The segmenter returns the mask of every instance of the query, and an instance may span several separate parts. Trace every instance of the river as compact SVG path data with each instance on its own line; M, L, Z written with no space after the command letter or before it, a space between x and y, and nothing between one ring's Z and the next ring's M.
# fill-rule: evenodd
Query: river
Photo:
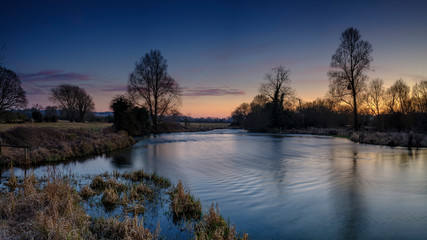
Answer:
M170 178L175 184L180 178L186 187L201 201L205 210L213 203L218 203L222 215L228 217L232 223L236 224L238 231L245 231L254 239L426 239L427 232L427 149L409 150L405 148L367 145L354 143L346 139L321 136L301 135L261 134L251 133L241 130L216 130L207 132L163 134L142 138L132 147L121 151L80 161L75 161L57 165L57 169L78 174L93 174L116 170L123 171L142 168L149 172L155 171L160 175ZM35 174L43 174L46 170L46 166L35 169Z

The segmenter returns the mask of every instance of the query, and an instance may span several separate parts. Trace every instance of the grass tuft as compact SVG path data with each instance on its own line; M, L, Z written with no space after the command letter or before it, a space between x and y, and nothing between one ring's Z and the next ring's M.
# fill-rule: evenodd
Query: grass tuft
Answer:
M245 233L241 236L237 234L234 225L231 226L229 222L225 221L223 217L220 215L218 205L216 207L216 212L213 203L209 210L208 214L205 214L202 221L196 225L195 230L195 235L196 239L204 240L205 239L227 239L232 240L237 239L241 239L245 240L248 239L248 234Z
M95 195L96 194L87 184L86 186L82 188L80 192L80 196L84 199L87 199Z
M142 218L141 220L136 217L132 218L126 217L122 222L116 218L105 219L103 218L95 219L90 227L91 231L95 234L98 239L122 239L147 240L154 239L153 234L149 230L144 228Z
M102 204L108 209L114 209L117 204L119 204L120 200L118 195L116 191L112 188L107 188L109 189L105 189L101 200Z
M188 192L185 191L183 185L180 180L176 186L172 187L172 190L170 194L172 200L171 205L174 221L178 221L182 219L188 220L195 219L200 219L202 211L201 210L201 205L200 200L195 200L193 196Z

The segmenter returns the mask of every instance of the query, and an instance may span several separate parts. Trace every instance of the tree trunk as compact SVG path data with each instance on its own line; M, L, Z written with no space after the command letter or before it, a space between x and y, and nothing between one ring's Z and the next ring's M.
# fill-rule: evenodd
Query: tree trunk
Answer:
M356 94L354 90L354 87L353 90L353 106L354 122L354 130L359 130L358 120L357 103L356 98Z

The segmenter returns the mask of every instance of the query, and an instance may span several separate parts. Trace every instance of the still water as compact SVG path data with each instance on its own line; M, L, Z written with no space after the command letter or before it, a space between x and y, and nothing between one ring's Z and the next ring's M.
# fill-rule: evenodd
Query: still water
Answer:
M345 139L328 137L303 135L255 134L239 130L216 130L211 132L163 134L142 138L131 148L114 153L108 156L103 155L82 161L61 164L57 168L83 175L101 173L114 170L124 171L142 168L149 172L154 171L169 178L175 183L180 179L191 192L201 200L205 210L213 203L218 203L223 216L230 218L240 232L246 231L254 239L427 239L427 149L415 150L358 144ZM43 174L45 167L35 169L36 174Z

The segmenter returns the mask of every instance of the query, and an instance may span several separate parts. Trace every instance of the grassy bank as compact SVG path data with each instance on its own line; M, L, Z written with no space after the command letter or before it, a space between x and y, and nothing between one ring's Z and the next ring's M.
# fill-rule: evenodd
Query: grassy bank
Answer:
M240 235L236 233L235 226L224 220L217 208L216 212L213 207L206 213L202 213L200 201L196 200L189 191L185 191L181 182L176 186L172 186L169 180L154 173L148 174L141 170L121 174L117 172L93 176L85 183L71 175L62 176L50 170L48 176L37 178L32 174L24 178L17 178L12 173L0 192L0 239L144 239L163 239L161 227L148 227L144 221L146 214L155 211L157 207L165 202L169 205L170 213L165 213L166 217L175 218L174 222L179 232L183 231L187 232L189 237L196 239L248 239L247 234ZM100 212L102 216L93 216Z
M218 129L225 129L230 128L230 124L228 123L187 123L187 124L180 122L170 122L166 123L161 123L159 126L159 133L164 133L185 132L197 132L208 131Z
M62 130L75 129L85 130L93 132L98 132L103 129L107 128L112 127L113 123L93 122L87 122L83 123L64 121L61 120L57 122L47 122L35 123L37 122L30 123L32 122L24 123L8 123L0 124L0 132L6 131L17 127L31 127L36 128L34 127L43 128L53 128Z
M27 147L29 149L8 147L2 147L1 156L1 164L8 164L13 161L17 165L36 164L45 162L60 161L95 154L100 154L127 147L135 143L135 140L124 132L114 133L108 129L104 129L96 131L86 130L82 128L72 128L66 129L39 127L17 127L1 132L2 141L4 145L19 146Z
M390 146L398 146L414 148L427 147L427 135L425 134L409 132L410 133L398 132L381 132L359 131L354 131L343 129L321 128L309 128L305 129L296 129L281 131L281 133L296 134L302 134L323 135L346 138L354 142L368 144Z

